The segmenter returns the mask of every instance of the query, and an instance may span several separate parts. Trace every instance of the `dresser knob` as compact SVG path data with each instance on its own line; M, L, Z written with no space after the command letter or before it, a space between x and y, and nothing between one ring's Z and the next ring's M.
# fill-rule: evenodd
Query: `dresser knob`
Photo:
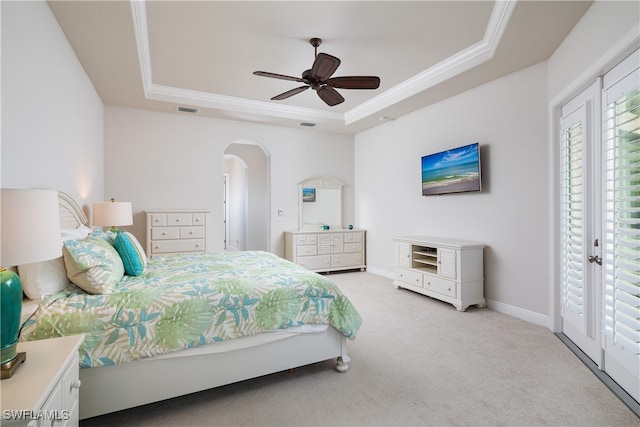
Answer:
M73 381L70 384L70 388L73 389L79 389L81 386L81 380L78 379Z

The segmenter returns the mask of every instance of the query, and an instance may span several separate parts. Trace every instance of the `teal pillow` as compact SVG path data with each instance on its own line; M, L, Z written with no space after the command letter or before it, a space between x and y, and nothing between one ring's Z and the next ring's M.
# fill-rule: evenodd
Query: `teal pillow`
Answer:
M81 241L69 240L64 242L63 250L64 262L69 280L86 291L93 294L102 294L111 293L118 285L124 274L124 266L118 253L108 242L100 232L95 232Z
M134 235L128 232L118 232L115 238L114 245L115 248L122 260L126 274L132 276L137 276L141 275L145 268L147 263L146 255L143 248Z

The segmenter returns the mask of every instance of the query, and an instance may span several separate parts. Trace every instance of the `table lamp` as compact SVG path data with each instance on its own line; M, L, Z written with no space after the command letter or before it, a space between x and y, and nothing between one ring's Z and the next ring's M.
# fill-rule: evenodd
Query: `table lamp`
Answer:
M111 231L118 232L117 226L127 226L133 224L132 207L131 202L117 202L112 198L110 202L95 202L93 205L93 217L92 226L109 226Z
M10 267L54 259L62 255L58 201L58 192L54 190L34 189L1 189L0 198L0 241L0 266ZM11 377L16 369L26 358L26 354L16 352L20 327L23 295L20 278L14 271L0 267L0 300L1 342L0 359L3 379Z

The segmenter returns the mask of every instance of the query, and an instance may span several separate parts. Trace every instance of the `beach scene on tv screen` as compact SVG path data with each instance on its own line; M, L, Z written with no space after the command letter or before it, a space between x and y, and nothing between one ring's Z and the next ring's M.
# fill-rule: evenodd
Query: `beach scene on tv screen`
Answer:
M428 195L462 192L480 191L480 176L479 147L477 143L465 146L422 157L422 195Z

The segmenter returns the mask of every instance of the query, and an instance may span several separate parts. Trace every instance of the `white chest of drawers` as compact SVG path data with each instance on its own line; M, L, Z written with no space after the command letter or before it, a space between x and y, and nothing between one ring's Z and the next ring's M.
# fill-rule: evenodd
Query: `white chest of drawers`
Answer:
M1 381L1 391L2 426L17 425L33 427L44 426L77 426L79 422L79 360L78 349L84 338L83 334L72 336L18 343L18 352L26 352L26 361L17 369L12 377Z
M366 270L366 255L365 251L366 241L366 230L308 231L285 231L285 258L312 271L323 272L355 269Z
M147 210L146 215L146 253L150 257L180 253L205 253L207 248L207 220L209 212L202 210Z

